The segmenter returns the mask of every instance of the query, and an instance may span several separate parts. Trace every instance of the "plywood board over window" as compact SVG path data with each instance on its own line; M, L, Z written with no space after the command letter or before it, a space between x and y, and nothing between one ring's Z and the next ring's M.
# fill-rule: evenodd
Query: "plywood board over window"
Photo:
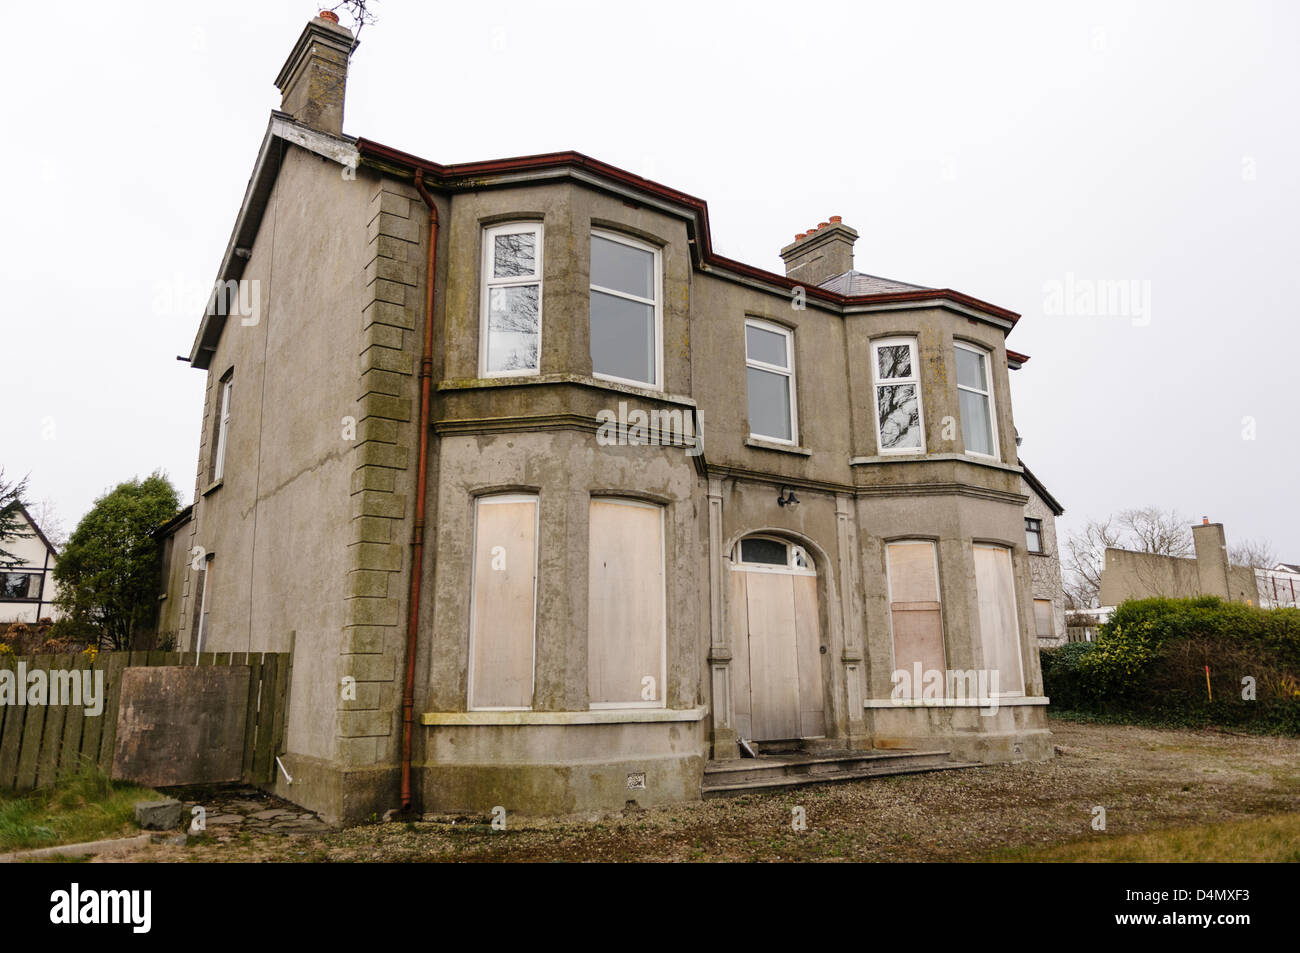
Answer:
M1022 660L1011 553L1006 547L976 544L974 551L981 634L985 668L999 671L999 695L1024 695Z
M629 500L592 499L589 512L588 689L591 708L664 707L666 612L664 553L664 510L659 506Z
M471 618L471 636L469 705L471 709L528 709L532 706L535 628L537 497L522 495L484 497L476 501L474 576Z
M915 680L915 666L919 663L922 673L933 671L944 673L946 668L939 590L936 549L933 542L921 540L889 543L886 552L889 587L895 671L907 671L913 697L921 697L924 684ZM947 682L940 678L941 685Z
M1034 599L1034 606L1036 633L1039 638L1049 638L1054 636L1053 613L1053 606L1050 600Z

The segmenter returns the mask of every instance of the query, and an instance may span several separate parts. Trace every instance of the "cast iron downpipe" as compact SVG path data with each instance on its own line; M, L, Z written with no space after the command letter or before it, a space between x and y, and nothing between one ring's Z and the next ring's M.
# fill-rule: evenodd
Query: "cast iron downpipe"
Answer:
M414 185L429 208L428 251L426 266L426 289L424 315L424 330L420 371L420 410L418 419L419 433L415 519L412 534L412 554L403 699L403 727L401 761L401 809L403 813L409 812L412 800L411 779L415 666L425 530L432 371L434 294L438 216L433 198L424 186L422 170L416 170Z

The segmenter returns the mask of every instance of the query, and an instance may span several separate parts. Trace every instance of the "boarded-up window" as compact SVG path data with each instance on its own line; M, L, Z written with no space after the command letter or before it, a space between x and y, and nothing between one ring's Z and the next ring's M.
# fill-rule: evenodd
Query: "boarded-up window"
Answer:
M589 702L592 707L663 707L665 619L663 512L661 507L623 500L595 499L590 504L589 533Z
M887 559L895 671L906 672L912 697L921 697L926 672L939 671L938 684L943 685L946 667L935 548L934 543L927 541L904 541L887 544ZM916 679L916 667L919 663L921 680Z
M981 635L985 668L999 672L998 694L1023 694L1024 688L1014 581L1010 550L1004 547L975 545L974 552Z
M469 707L473 709L526 709L532 706L534 659L537 497L509 495L478 499L476 507L474 574L471 626Z
M1051 638L1055 636L1053 620L1053 607L1050 600L1034 599L1034 605L1036 633L1039 638Z

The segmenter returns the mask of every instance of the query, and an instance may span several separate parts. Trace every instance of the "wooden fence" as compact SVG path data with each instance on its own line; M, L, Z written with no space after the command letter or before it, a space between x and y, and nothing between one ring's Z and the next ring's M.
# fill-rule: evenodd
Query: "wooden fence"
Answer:
M249 665L250 678L243 756L243 779L250 784L266 784L274 779L275 762L284 734L291 659L290 653L202 653L150 652L100 652L93 662L85 655L0 656L0 668L16 672L21 661L29 674L34 671L104 671L103 710L98 716L87 716L84 705L33 705L0 704L0 789L30 790L79 774L85 764L94 764L111 776L115 746L122 673L127 667L189 665Z

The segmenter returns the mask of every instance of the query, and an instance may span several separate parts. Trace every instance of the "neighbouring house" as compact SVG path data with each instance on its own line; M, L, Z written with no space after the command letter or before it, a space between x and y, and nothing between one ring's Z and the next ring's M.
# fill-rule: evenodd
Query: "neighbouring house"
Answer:
M188 362L207 376L194 507L172 525L165 610L183 649L293 652L287 732L275 792L332 818L357 819L392 808L558 813L697 799L744 750L794 745L840 753L942 751L967 762L1052 757L1035 629L1033 559L1027 549L1025 473L1017 458L1008 373L1028 359L1005 346L1019 315L956 291L892 281L854 270L855 231L833 215L783 247L784 275L728 259L714 251L704 201L574 152L444 165L341 131L352 34L325 15L310 21L277 79L284 100L271 119Z
M1230 565L1223 524L1210 522L1207 518L1192 528L1195 557L1191 558L1160 555L1110 548L1106 548L1100 582L1099 601L1102 608L1112 608L1127 600L1159 597L1182 598L1207 595L1240 602L1257 603L1259 592L1254 568Z
M1281 607L1300 608L1300 564L1278 563L1270 569L1259 569L1255 571L1258 593L1259 605L1264 608L1276 608Z
M1067 639L1065 620L1065 601L1055 520L1064 513L1064 508L1021 460L1023 482L1028 501L1025 507L1025 532L1032 588L1035 633L1041 648L1062 645Z
M52 604L58 592L52 575L58 552L25 507L19 507L19 514L24 535L5 540L3 548L18 559L13 565L0 566L0 623L36 623L44 619L57 619L59 615Z

